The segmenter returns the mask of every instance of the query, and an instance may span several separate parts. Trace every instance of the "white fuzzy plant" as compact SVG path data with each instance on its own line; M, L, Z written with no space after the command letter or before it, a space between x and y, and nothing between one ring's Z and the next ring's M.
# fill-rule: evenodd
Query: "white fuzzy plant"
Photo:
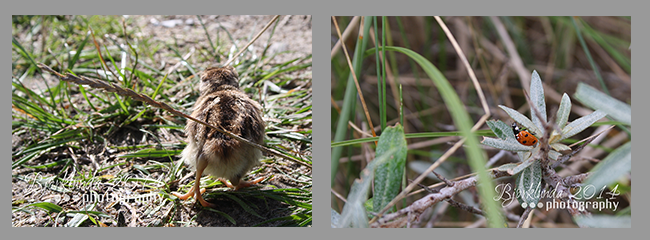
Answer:
M571 101L568 95L564 93L559 107L556 114L555 125L548 139L541 139L545 134L544 122L548 122L547 117L543 86L539 74L533 70L530 88L531 114L530 118L509 107L499 105L515 122L524 127L541 141L546 140L550 148L548 154L550 159L557 160L566 150L572 150L569 146L561 143L562 140L572 137L607 115L604 111L599 110L568 123L570 113ZM533 190L538 187L542 179L542 167L539 158L536 158L540 150L541 142L529 147L521 144L516 140L512 127L501 120L486 122L498 138L483 138L482 144L499 149L517 152L521 162L517 164L504 164L498 169L507 171L512 175L518 174L516 190L524 191ZM517 196L521 205L534 207L539 201L539 194L525 194L521 193ZM537 117L533 107L537 109L541 116Z

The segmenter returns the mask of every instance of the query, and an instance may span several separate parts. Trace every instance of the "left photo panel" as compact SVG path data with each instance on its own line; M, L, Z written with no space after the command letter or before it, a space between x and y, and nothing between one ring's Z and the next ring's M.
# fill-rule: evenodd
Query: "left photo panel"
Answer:
M312 226L312 17L307 15L275 15L253 16L244 15L104 16L81 15L65 16L34 16L12 15L12 227L147 227L158 226L195 227Z

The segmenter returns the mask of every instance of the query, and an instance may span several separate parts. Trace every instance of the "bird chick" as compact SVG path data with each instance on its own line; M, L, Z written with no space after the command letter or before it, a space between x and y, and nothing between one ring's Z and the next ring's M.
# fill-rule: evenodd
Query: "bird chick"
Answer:
M260 150L248 144L241 142L202 124L188 119L185 130L188 144L181 154L181 158L185 164L196 171L196 178L194 186L184 195L172 193L183 200L193 196L205 207L214 207L214 205L205 201L201 196L205 189L200 189L200 179L203 173L217 177L227 186L236 190L259 182L264 179L263 177L250 182L240 180L258 163L262 155ZM263 144L265 124L262 118L261 106L256 102L250 99L244 92L239 89L238 74L232 66L218 68L214 67L208 68L200 74L200 95L195 104L191 116L223 129L257 144ZM229 180L233 184L228 184L225 179Z

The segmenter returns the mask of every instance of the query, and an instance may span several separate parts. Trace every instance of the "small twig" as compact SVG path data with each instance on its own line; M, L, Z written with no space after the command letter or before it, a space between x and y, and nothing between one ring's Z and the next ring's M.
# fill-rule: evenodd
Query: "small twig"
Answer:
M347 202L346 198L337 192L333 189L331 189L331 191L334 195L345 203L347 203Z
M116 78L114 79L119 80L119 78L116 73L112 71L112 70L106 63L102 56L100 47L98 42L96 41L93 29L91 28L93 27L89 27L93 41L94 44L98 53L98 56L102 65L107 69L105 70L109 72Z
M132 99L144 102L152 106L166 110L174 115L190 119L198 123L216 130L221 133L225 134L232 138L236 139L241 142L243 142L261 150L283 158L297 162L311 168L311 165L298 160L287 155L270 148L265 147L234 134L224 129L219 128L174 109L168 105L162 102L158 102L143 94L140 94L130 89L126 89L98 79L95 79L82 76L77 77L69 73L65 75L59 73L42 63L38 63L39 68L56 75L62 80L72 82L83 85L88 85L94 88L100 88L110 92L116 92L118 95L131 97Z
M341 47L342 42L345 42L351 34L352 32L357 26L361 17L359 16L354 16L350 22L349 23L347 27L344 31L342 35L342 38L338 40L334 46L331 51L331 58L333 58L338 52Z
M525 209L525 210L522 214L518 223L517 228L521 228L526 221L529 217L530 213L535 209L533 207L529 207Z
M379 216L377 221L371 223L371 227L386 227L390 226L395 227L402 227L406 222L404 216L410 214L416 214L413 216L418 216L423 213L426 209L439 202L447 199L466 189L476 185L478 177L474 176L469 178L457 181L452 187L448 186L441 189L438 192L430 194L414 202L406 208L401 209L396 212ZM489 172L491 179L510 175L505 171L499 171L495 169Z
M438 193L439 191L435 189L432 189L425 185L420 183L417 183L417 185L424 189L426 191L430 193ZM409 181L413 183L413 182L414 181L409 179Z
M452 187L454 186L454 182L447 180L446 178L439 174L434 171L430 171L435 175L436 175L437 178L444 182L447 186Z
M452 199L448 199L447 202L451 205L453 206L477 215L485 216L484 212L482 210L475 207L464 204L459 202Z
M489 106L485 97L475 74L464 53L460 47L452 33L449 30L446 25L439 16L433 16L438 23L441 28L445 33L452 45L456 51L458 56L468 72L469 76L473 83L482 106L485 114L489 116L491 114Z
M590 174L589 172L585 173L584 173L576 175L565 177L562 182L567 186L575 186L583 182Z

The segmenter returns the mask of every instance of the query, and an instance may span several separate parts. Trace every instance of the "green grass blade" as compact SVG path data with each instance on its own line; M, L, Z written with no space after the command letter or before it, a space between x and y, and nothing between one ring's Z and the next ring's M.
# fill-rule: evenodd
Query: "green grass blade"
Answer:
M485 154L479 145L479 141L471 130L472 126L470 117L459 98L454 89L449 82L439 70L425 58L409 49L396 47L383 47L389 51L397 51L407 55L418 63L431 79L443 98L446 105L456 126L460 131L465 140L465 149L469 160L469 164L473 171L478 174L478 183L477 185L482 202L485 208L487 218L489 219L488 224L491 227L504 227L503 217L500 213L500 208L493 199L494 195L494 182L488 175L485 168L486 159ZM374 51L372 49L367 51Z
M575 29L578 39L585 54L593 71L603 90L606 94L611 96L607 87L593 58L592 57L588 47L587 47L586 43L576 22L576 21L575 17L571 17L572 23Z
M84 39L80 44L76 50L75 54L74 55L68 62L68 69L73 69L75 64L76 64L80 57L80 55L82 52L91 34L87 33L85 38Z

